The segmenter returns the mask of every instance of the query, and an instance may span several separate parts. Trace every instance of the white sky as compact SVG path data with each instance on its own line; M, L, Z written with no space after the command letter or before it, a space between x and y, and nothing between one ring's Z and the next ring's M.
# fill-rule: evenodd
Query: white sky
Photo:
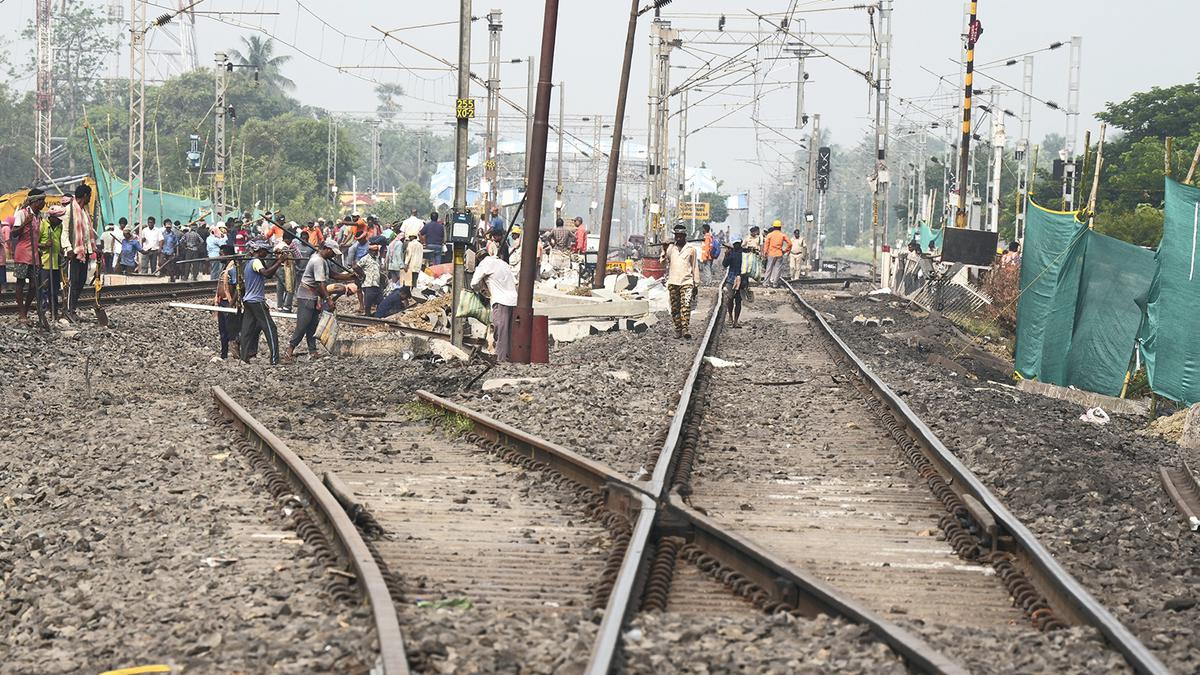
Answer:
M196 19L201 66L211 63L213 53L260 29L280 40L277 51L295 56L284 72L299 84L295 95L303 102L342 111L370 111L375 108L374 83L337 70L334 65L387 66L350 72L378 82L400 82L410 94L402 101L405 111L433 113L422 124L442 130L453 115L454 76L448 71L416 69L442 67L438 62L399 42L383 41L372 25L387 29L457 20L457 3L402 0L200 0L197 11L279 12L268 16L222 15L223 24L206 15ZM1194 27L1200 24L1200 2L1177 0L1056 0L980 0L980 18L986 30L977 48L977 64L1001 59L1083 35L1079 134L1099 126L1092 116L1108 101L1121 100L1136 91L1195 79ZM561 0L554 80L565 80L567 118L613 114L628 10L625 0L598 2ZM917 104L931 110L936 103L921 99L938 91L939 80L924 69L949 76L941 86L949 105L962 89L957 78L963 3L956 0L895 0L892 123L930 118L898 99L919 99ZM779 170L781 156L794 148L787 140L808 133L794 130L795 88L788 86L759 100L759 119L780 133L754 128L747 109L690 136L688 165L705 161L729 189L754 189ZM746 8L763 13L780 13L795 5L810 31L868 31L865 10L840 11L846 0L676 0L667 10L677 28L715 28L719 12L729 15L728 28L757 29ZM871 123L864 80L828 59L809 59L806 109L818 114L836 142L854 145ZM503 10L502 60L539 53L543 4L537 0L477 0L473 9L478 17L495 8ZM640 22L633 71L627 133L644 143L649 62L648 15ZM1034 94L1066 105L1068 47L1035 55ZM457 23L400 31L396 35L445 59L457 60ZM748 99L753 88L740 85L689 111L689 128L696 130ZM1065 128L1064 114L1033 103L1033 140ZM21 27L33 14L34 0L0 0L0 24ZM765 89L796 80L795 60L763 61ZM525 102L525 64L502 66L502 84L507 96ZM486 20L472 27L472 60L487 60ZM1011 85L1020 87L1021 65L983 70ZM855 67L866 68L866 50L842 49L833 53ZM695 49L688 55L676 50L672 64L696 67L705 56ZM568 122L569 129L590 140L592 122ZM1020 113L1020 97L1012 93L1002 99L1002 107ZM147 14L156 15L177 0L152 0ZM8 44L9 59L33 46L16 42ZM514 118L503 127L517 134L524 124ZM1018 136L1016 119L1009 120L1009 142ZM683 68L672 70L673 83L689 75ZM759 50L759 57L773 57L778 47ZM693 102L717 89L713 87L692 95ZM486 66L479 62L472 70L486 77ZM976 88L991 86L986 78L978 76ZM119 65L121 75L128 71L124 54ZM114 0L127 14L128 0ZM32 74L17 86L32 87Z

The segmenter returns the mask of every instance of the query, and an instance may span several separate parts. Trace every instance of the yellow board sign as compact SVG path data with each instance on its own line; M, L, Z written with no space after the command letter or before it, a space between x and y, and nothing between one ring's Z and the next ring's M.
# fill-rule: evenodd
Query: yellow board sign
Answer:
M474 99L456 99L456 119L473 119L475 116L475 103Z
M681 202L679 217L685 219L710 220L711 215L709 202Z

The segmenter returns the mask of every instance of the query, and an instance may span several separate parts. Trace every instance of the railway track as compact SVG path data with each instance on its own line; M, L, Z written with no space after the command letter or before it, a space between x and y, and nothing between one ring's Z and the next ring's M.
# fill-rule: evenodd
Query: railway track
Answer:
M180 281L173 283L135 284L103 287L100 296L100 305L105 308L115 304L155 301L165 301L204 296L215 294L216 281L197 280L199 281ZM0 294L0 314L12 314L18 311L14 295L10 293ZM93 305L94 292L90 286L85 286L81 299L82 307L87 308Z
M1183 461L1180 467L1159 466L1160 478L1166 491L1182 517L1192 531L1200 531L1200 480L1187 463Z
M691 616L789 613L801 617L831 616L862 626L918 672L967 673L962 661L903 625L962 623L980 630L1005 626L1094 626L1138 673L1167 672L1152 655L1051 558L1031 534L948 452L917 417L850 352L823 320L793 292L800 313L792 319L809 338L799 357L806 377L742 382L737 386L787 392L798 387L821 430L802 431L796 448L754 444L752 435L737 435L739 406L723 397L735 389L703 359L722 350L721 316L712 313L649 478L636 482L578 454L433 394L419 391L420 405L386 417L361 416L304 437L329 439L298 444L306 463L293 467L295 454L224 393L213 390L219 407L315 506L317 523L371 606L380 639L382 672L395 673L446 654L445 623L429 614L430 608L470 604L488 625L453 629L468 636L448 650L484 651L496 667L495 631L516 625L529 639L528 653L559 649L551 658L597 675L621 669L623 631L639 613L663 610ZM730 334L732 344L752 343L747 335ZM762 412L741 408L742 422ZM729 473L735 459L743 473ZM830 447L813 445L823 435Z

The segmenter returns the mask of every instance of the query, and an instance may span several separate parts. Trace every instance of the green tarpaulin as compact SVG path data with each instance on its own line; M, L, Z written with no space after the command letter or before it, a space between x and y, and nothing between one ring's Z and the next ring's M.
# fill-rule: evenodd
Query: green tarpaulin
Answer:
M932 242L937 250L941 248L944 229L933 230L927 223L921 223L918 227L910 228L908 240L917 239L922 251L927 251L930 243Z
M1020 279L1021 294L1018 301L1015 369L1020 377L1112 395L1120 394L1142 321L1140 302L1144 302L1154 274L1154 252L1095 232L1070 213L1048 211L1031 202L1028 209Z
M88 127L87 133L93 169L98 191L96 224L99 230L106 223L117 223L120 217L128 217L130 210L130 192L128 182L120 180L108 170L100 160L92 128ZM211 225L213 208L211 201L194 199L187 196L145 188L143 192L143 214L145 218L154 217L159 224L165 219L177 220L186 224L204 217Z
M1197 255L1198 237L1200 233L1200 190L1166 178L1163 236L1155 259L1156 269L1146 301L1146 317L1143 329L1143 354L1152 391L1170 399L1188 404L1200 401L1200 260Z

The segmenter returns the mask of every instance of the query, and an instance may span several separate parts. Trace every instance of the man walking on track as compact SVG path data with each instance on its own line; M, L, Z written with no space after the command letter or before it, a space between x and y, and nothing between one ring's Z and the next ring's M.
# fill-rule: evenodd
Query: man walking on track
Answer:
M794 280L807 276L808 266L808 249L806 241L802 236L800 229L795 229L789 256L789 279Z
M670 310L677 338L690 339L689 327L692 301L700 283L700 273L698 256L695 248L687 246L685 225L676 225L673 231L675 241L664 248L661 259L667 268L667 282Z
M791 249L791 241L782 231L782 222L778 219L773 222L771 230L766 236L763 247L767 261L767 265L764 278L764 285L771 287L778 287L783 271L785 256Z
M255 240L250 243L251 259L245 263L242 275L245 291L243 298L243 316L239 344L242 360L248 363L251 357L256 354L260 332L265 334L270 350L270 365L278 365L280 357L278 331L268 311L265 299L265 289L266 279L274 276L279 267L288 261L287 249L283 250L272 264L268 266L263 261L272 247L268 240Z

